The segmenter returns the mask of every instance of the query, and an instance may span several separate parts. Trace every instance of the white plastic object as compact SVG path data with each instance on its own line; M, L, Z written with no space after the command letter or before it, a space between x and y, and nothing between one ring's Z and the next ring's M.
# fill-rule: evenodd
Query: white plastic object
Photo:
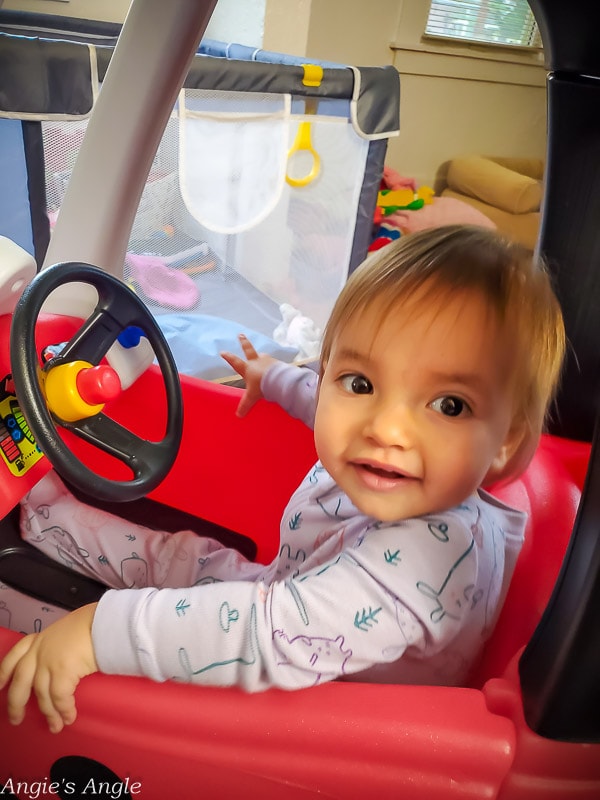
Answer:
M0 236L0 315L12 313L25 287L31 282L37 271L37 266L34 258L29 253L7 237Z
M111 346L106 355L107 360L110 365L117 373L121 382L122 390L129 388L151 365L155 359L155 354L147 338L142 336L138 345L130 348L125 348L117 341Z

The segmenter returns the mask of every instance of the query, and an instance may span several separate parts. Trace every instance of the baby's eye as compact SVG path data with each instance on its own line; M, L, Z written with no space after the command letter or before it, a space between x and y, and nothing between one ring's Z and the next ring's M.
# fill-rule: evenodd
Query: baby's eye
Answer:
M454 396L443 396L433 401L430 405L432 409L448 417L454 417L463 416L471 412L467 403L463 400Z
M342 386L347 392L355 394L371 394L373 391L373 385L364 375L349 374L351 375L345 375L340 378L340 382Z

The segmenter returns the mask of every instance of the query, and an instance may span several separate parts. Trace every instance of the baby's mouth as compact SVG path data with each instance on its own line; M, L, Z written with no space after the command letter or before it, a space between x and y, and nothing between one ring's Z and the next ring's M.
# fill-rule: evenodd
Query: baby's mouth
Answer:
M407 473L397 470L393 468L370 462L356 461L353 465L359 477L368 488L381 491L396 488L400 483L411 480L412 476Z
M386 468L378 467L368 464L358 464L359 467L378 476L383 478L394 479L402 479L407 477L406 475L390 468Z

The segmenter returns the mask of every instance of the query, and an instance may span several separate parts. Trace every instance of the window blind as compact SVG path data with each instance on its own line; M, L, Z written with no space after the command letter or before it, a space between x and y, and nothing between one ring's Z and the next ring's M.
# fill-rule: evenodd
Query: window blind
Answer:
M541 45L541 41L535 20L526 0L432 0L425 30L425 35L498 45L527 47L538 49Z

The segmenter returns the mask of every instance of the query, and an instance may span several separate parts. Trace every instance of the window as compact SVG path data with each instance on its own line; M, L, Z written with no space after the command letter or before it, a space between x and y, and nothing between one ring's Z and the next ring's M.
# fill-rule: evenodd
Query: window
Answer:
M432 0L425 30L426 35L450 39L484 43L503 46L516 46L537 49L541 47L541 40L535 20L526 0Z

